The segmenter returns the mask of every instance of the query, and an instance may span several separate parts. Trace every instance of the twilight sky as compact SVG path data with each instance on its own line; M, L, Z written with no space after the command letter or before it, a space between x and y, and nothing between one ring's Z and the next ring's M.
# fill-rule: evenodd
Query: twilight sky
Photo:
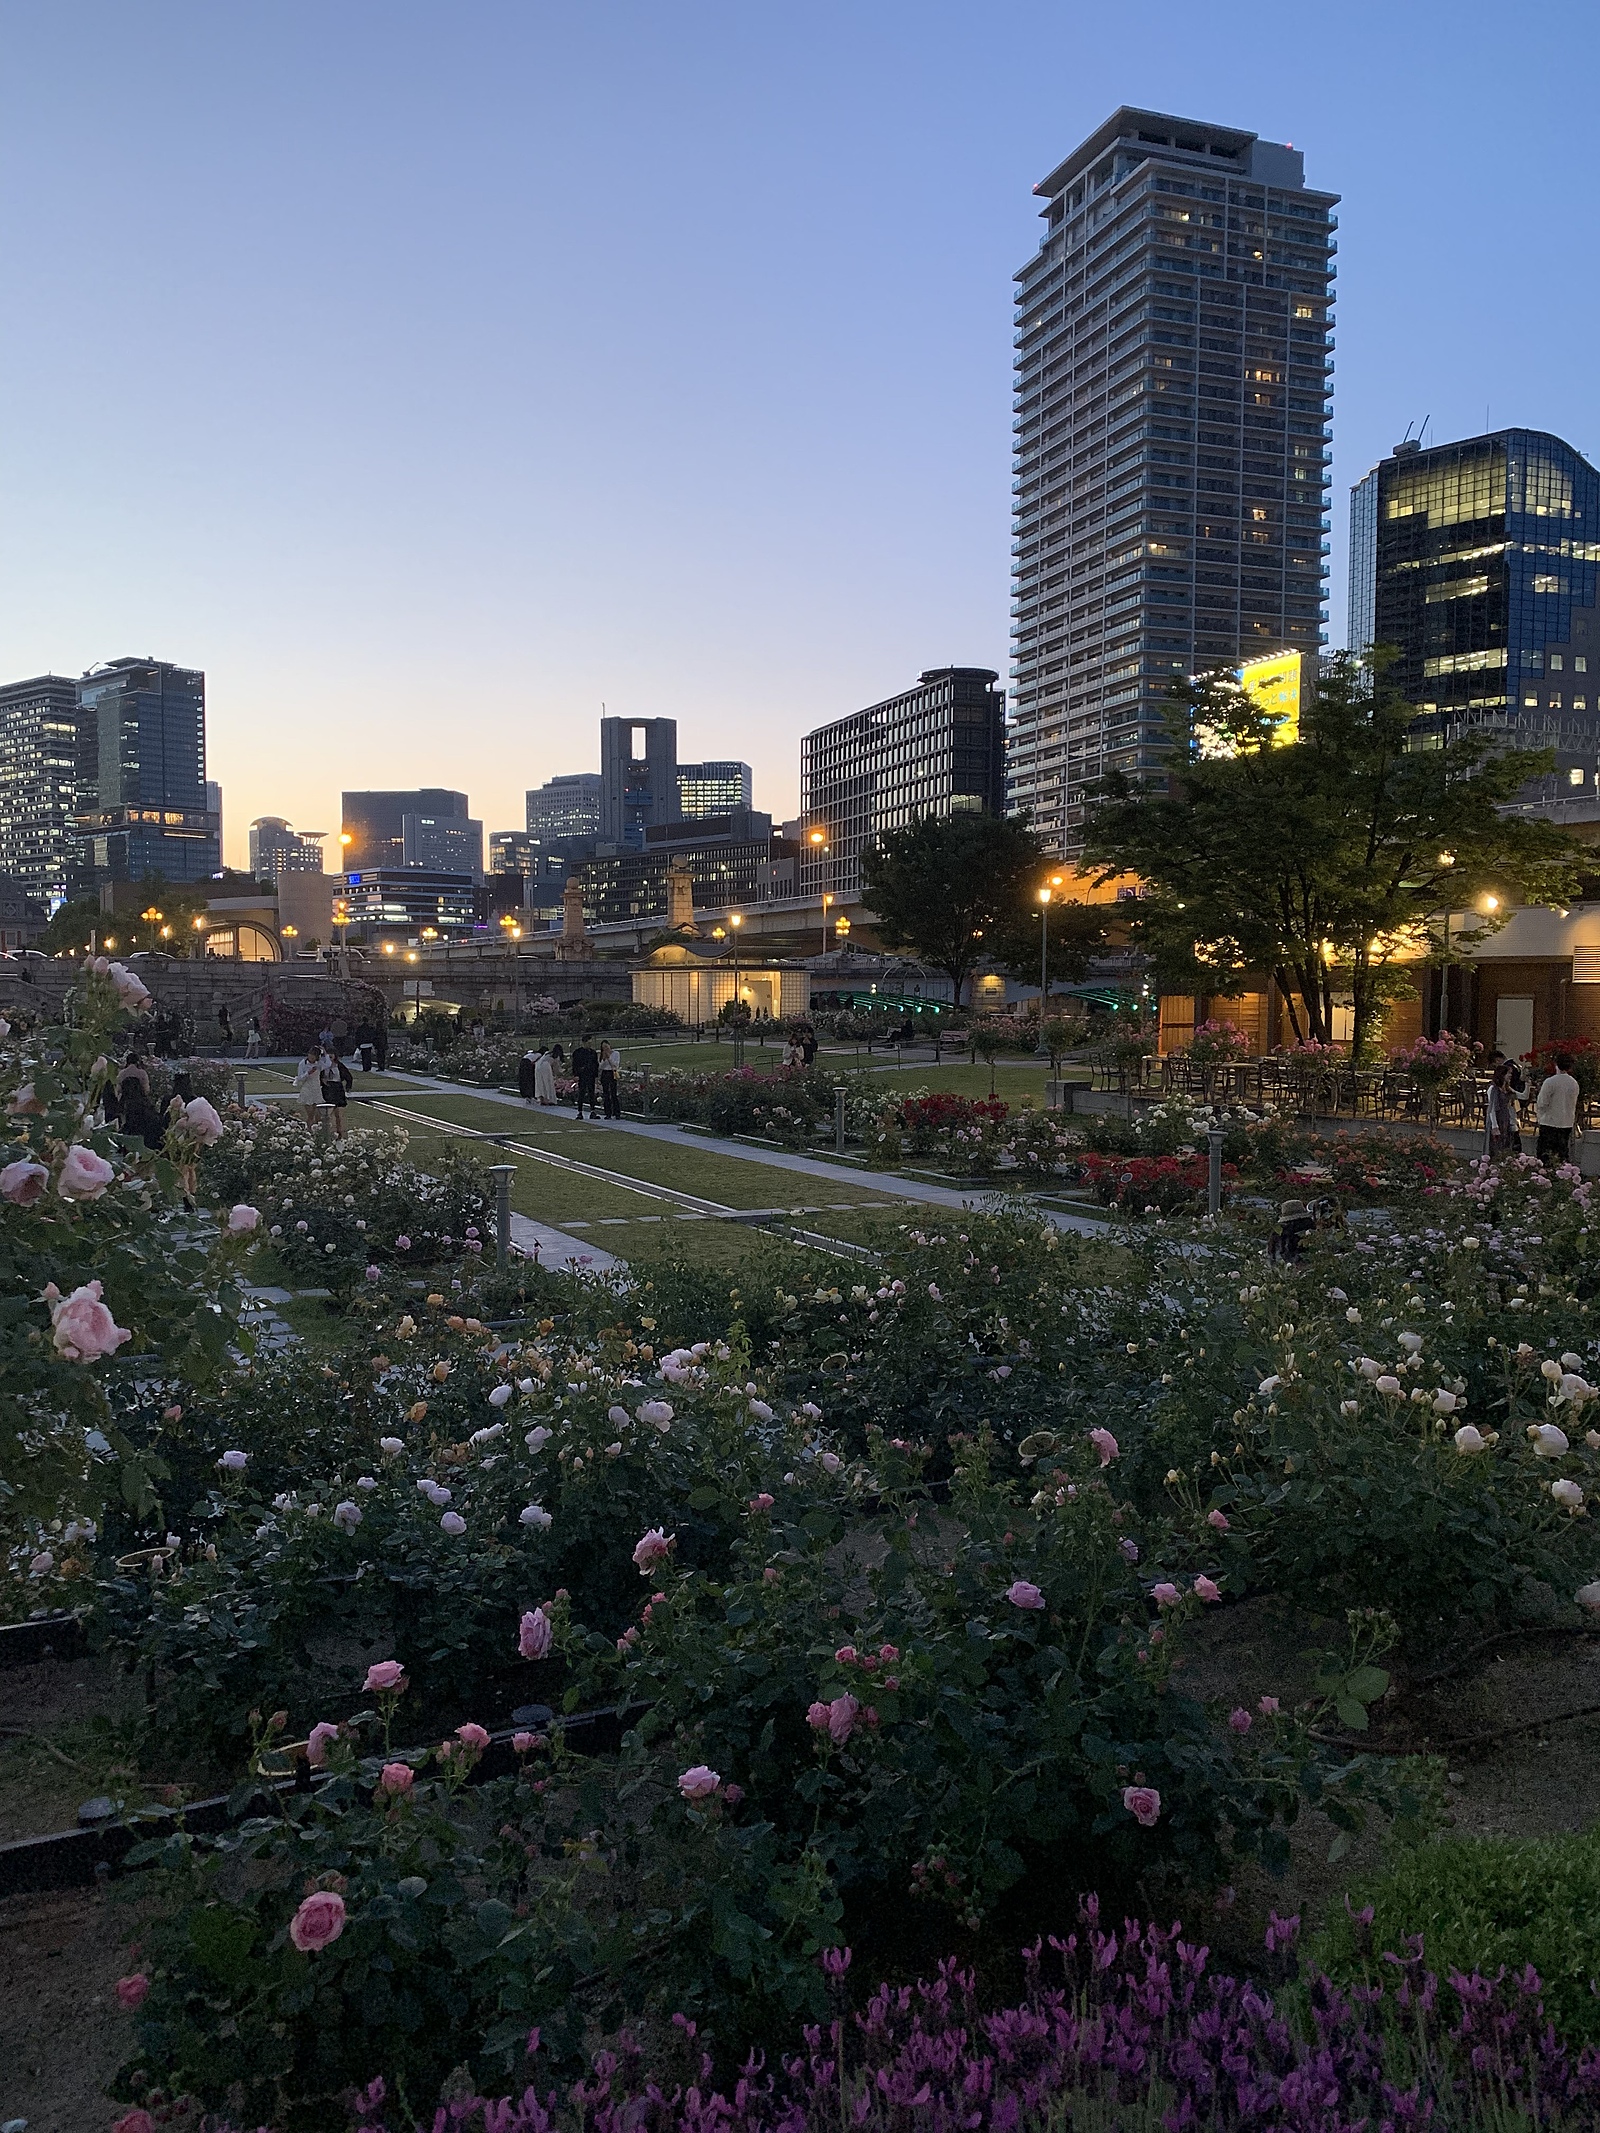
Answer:
M800 734L952 662L1007 666L1011 275L1036 243L1030 186L1122 101L1241 126L1305 149L1309 182L1341 193L1332 640L1341 642L1347 487L1413 423L1436 441L1513 423L1551 430L1600 458L1592 385L1600 306L1591 120L1600 15L1570 0L1509 12L1477 0L1362 0L1335 10L1153 0L1136 9L1042 0L742 0L0 0L0 677L149 652L207 669L211 773L225 784L228 858L242 864L252 814L335 830L341 785L464 787L489 830L520 825L525 786L598 763L599 712L678 717L680 754L752 760L759 806L793 812Z

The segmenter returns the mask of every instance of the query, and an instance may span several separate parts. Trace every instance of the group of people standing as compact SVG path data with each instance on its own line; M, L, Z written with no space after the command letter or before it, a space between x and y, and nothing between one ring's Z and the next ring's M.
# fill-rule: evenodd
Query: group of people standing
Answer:
M136 1049L129 1051L122 1066L107 1081L102 1091L101 1106L105 1123L124 1134L141 1138L152 1151L163 1147L168 1123L166 1112L157 1106L152 1094L149 1059ZM194 1094L187 1068L180 1064L172 1070L168 1110L172 1102L187 1103Z
M591 1120L602 1115L597 1099L607 1120L621 1120L620 1083L621 1058L618 1049L604 1038L597 1049L585 1038L573 1048L570 1065L576 1084L577 1117L584 1117L586 1104ZM568 1064L562 1045L548 1046L541 1044L530 1046L519 1063L518 1090L524 1101L552 1107L559 1102L557 1071L566 1071Z
M1503 1056L1493 1064L1485 1104L1485 1153L1491 1158L1522 1152L1522 1125L1526 1107L1531 1099L1537 1131L1537 1154L1542 1161L1557 1163L1570 1162L1573 1138L1581 1133L1577 1120L1581 1094L1569 1056L1557 1054L1551 1071L1534 1088L1526 1069L1517 1060Z

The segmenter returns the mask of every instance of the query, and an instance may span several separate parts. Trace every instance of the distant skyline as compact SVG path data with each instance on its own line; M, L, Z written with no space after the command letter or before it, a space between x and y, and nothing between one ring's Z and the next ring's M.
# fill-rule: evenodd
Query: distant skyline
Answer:
M211 775L225 788L228 860L243 865L253 815L336 831L340 788L455 786L491 831L520 826L523 789L598 765L599 716L676 717L684 756L751 761L757 805L782 818L798 805L799 736L955 664L1009 669L1011 278L1037 242L1031 186L1122 102L1235 125L1304 149L1311 182L1340 193L1331 640L1343 635L1348 488L1410 428L1437 442L1511 424L1550 431L1597 459L1591 353L1597 330L1588 87L1600 39L1594 9L1559 3L1514 21L1484 5L1350 5L1333 17L1157 0L1138 16L1025 0L1003 11L924 0L766 8L388 0L218 8L193 0L0 0L0 175L9 330L0 349L0 682L145 653L207 670Z

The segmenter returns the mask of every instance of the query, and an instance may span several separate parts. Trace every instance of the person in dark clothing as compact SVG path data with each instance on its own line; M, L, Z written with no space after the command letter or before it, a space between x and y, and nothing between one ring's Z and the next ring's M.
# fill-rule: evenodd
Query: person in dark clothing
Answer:
M374 1030L374 1049L377 1067L380 1073L386 1071L388 1043L386 1019L380 1019L376 1024Z
M124 1135L140 1137L151 1150L160 1150L165 1138L166 1123L150 1097L148 1077L136 1053L130 1053L127 1062L118 1077L116 1087L120 1110L120 1130Z
M346 1090L353 1085L353 1074L335 1049L323 1051L319 1063L319 1077L323 1105L328 1109L334 1137L341 1140L345 1137Z
M194 1092L187 1064L175 1068L172 1075L172 1097L186 1104L193 1100Z
M532 1103L536 1093L535 1080L538 1051L530 1045L518 1061L518 1094L524 1102Z
M801 1043L804 1065L808 1069L814 1064L818 1048L817 1039L814 1029L808 1024L803 1027L801 1033Z
M230 1046L233 1040L233 1033L230 1012L225 1002L218 1007L217 1018L221 1041L224 1046Z
M587 1101L591 1120L597 1116L597 1093L600 1063L598 1052L585 1040L574 1047L572 1063L577 1082L577 1116L582 1119Z

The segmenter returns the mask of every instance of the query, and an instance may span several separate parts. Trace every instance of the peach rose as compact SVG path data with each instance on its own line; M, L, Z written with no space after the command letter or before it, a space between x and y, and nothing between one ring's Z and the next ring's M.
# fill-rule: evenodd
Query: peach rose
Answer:
M72 1200L88 1200L100 1197L115 1177L114 1166L89 1148L76 1144L69 1147L58 1175L56 1190L61 1197Z
M52 1302L51 1312L55 1347L66 1360L91 1362L109 1354L132 1337L131 1330L118 1327L109 1308L101 1301L102 1284L96 1280Z

